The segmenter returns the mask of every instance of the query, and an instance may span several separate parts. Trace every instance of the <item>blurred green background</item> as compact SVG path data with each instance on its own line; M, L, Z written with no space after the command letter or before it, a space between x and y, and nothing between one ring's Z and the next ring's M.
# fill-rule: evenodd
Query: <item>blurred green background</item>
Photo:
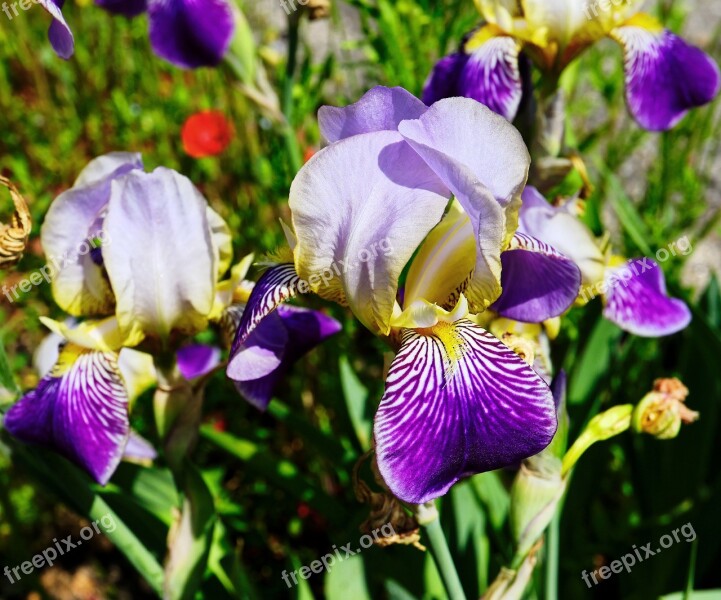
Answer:
M568 145L584 156L596 188L588 203L586 219L599 235L607 227L619 253L646 257L687 234L696 252L662 264L671 291L694 305L694 321L685 332L660 341L634 338L601 319L598 301L567 318L554 352L555 364L568 370L572 438L601 408L639 401L658 376L679 376L690 389L689 405L702 419L668 442L627 434L591 449L577 467L560 521L555 524L559 598L655 598L681 590L721 590L721 369L721 294L713 274L721 264L719 249L721 102L694 112L673 131L661 135L644 132L629 120L624 106L621 50L608 40L588 51L563 79L569 94ZM287 194L294 173L282 127L244 94L228 68L182 72L154 57L148 44L146 19L117 19L96 8L70 2L64 11L77 37L76 56L67 63L55 57L46 39L49 17L37 6L9 22L0 13L0 172L16 184L30 204L34 222L31 246L17 269L0 273L0 285L10 285L45 263L37 234L50 201L71 184L90 158L111 151L140 151L149 169L161 164L188 175L232 228L237 259L251 251L263 256L283 243L278 218L288 219ZM220 374L212 381L206 398L204 434L195 454L227 534L199 597L374 599L444 598L439 577L428 554L409 546L374 547L289 591L280 576L348 542L356 544L369 509L354 499L352 467L368 447L372 416L383 390L383 347L340 309L327 308L344 323L344 332L299 363L264 416L243 402ZM333 3L330 21L303 22L294 85L285 87L288 43L284 11L273 0L245 6L265 69L282 105L293 105L291 129L304 155L320 147L315 115L320 104L350 104L372 85L401 85L418 95L435 59L453 49L479 19L471 1L351 0ZM0 567L17 565L61 537L78 532L90 505L99 498L123 518L160 562L176 493L168 472L123 465L108 489L97 488L78 472L73 480L57 477L62 459L12 444L5 433L0 438ZM458 484L442 503L442 520L468 596L477 598L511 556L507 516L510 473L488 473ZM152 589L107 538L99 537L59 562L11 586L0 577L0 598L154 598ZM39 286L12 305L0 295L0 330L13 380L0 382L8 390L33 388L32 353L45 335L37 316L59 316L47 286ZM206 108L222 110L235 125L235 139L221 157L196 160L184 154L179 133L187 116ZM695 543L682 542L589 591L580 576L686 523L698 533ZM700 6L664 1L651 7L672 30L684 31L720 61L719 20L699 18ZM140 398L132 422L149 440L154 438L149 396ZM536 570L531 597L543 597L547 574L543 566ZM11 213L9 197L1 192L0 219ZM693 597L721 598L718 591Z

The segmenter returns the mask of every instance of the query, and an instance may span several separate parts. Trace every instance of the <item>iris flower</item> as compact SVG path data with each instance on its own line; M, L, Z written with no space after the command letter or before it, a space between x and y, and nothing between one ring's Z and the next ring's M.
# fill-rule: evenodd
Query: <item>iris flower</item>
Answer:
M56 303L73 317L88 319L76 325L43 319L44 324L65 340L55 365L39 384L8 411L4 426L19 440L52 448L87 470L101 485L106 483L119 464L130 438L128 407L138 381L149 382L146 368L134 377L123 377L122 360L132 348L143 353L146 365L160 354L173 353L180 374L190 381L209 371L218 363L218 350L186 344L193 335L207 329L209 322L236 324L250 285L242 280L253 259L250 255L230 270L229 278L222 280L232 263L231 237L227 225L186 177L164 167L146 174L139 154L113 153L93 160L70 188L51 204L41 231L43 246L48 257L64 257L53 275L52 288ZM298 354L289 352L277 367L284 370Z
M195 68L205 66L216 66L221 62L231 42L235 28L232 6L227 0L205 0L201 2L194 0L96 0L96 4L112 13L132 17L148 11L150 40L154 52L160 57L182 68Z
M531 159L517 130L477 102L460 97L441 101L429 108L403 89L378 87L367 93L358 103L345 108L324 107L319 114L321 131L328 144L301 169L290 189L291 229L286 227L291 249L286 258L264 273L251 294L231 354L228 376L251 337L285 300L309 291L348 307L368 330L388 341L397 350L375 420L374 435L379 470L390 490L401 500L417 504L442 495L461 477L515 463L542 450L551 440L557 427L553 397L538 373L499 340L474 323L475 316L506 295L507 308L542 320L561 313L576 298L581 278L574 264L551 248L527 236L515 236L521 195Z
M535 188L529 187L523 193L523 203L520 213L520 230L552 245L576 263L582 274L582 285L579 300L582 304L600 295L604 302L604 316L624 330L639 336L654 337L669 335L684 329L691 320L690 310L682 300L668 297L663 271L656 261L649 258L638 258L627 260L603 250L589 229L575 214L573 201L559 207L551 205Z
M424 100L428 105L443 97L464 96L476 99L511 121L515 118L523 95L522 56L528 56L543 72L557 78L565 67L594 43L607 36L622 44L625 58L627 104L633 116L642 127L654 131L670 129L677 124L690 109L709 103L718 93L720 83L719 68L709 56L666 29L654 17L638 12L640 0L617 2L585 2L573 0L475 0L486 24L464 41L460 50L438 62L425 87Z

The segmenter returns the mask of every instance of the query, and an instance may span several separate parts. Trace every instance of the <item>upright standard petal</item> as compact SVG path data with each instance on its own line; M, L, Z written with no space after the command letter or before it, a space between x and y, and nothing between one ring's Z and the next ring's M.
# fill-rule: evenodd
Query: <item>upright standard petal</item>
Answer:
M147 9L147 0L95 0L96 5L114 14L122 15L128 17L134 17L146 11Z
M95 159L83 170L72 188L57 197L48 210L41 231L41 241L48 260L47 278L51 280L54 299L61 308L73 316L89 316L111 314L115 301L101 262L95 260L95 252L112 242L104 228L104 216L110 198L112 180L134 170L143 169L140 155L128 153L113 153Z
M9 410L5 418L5 426L10 433L21 441L51 448L85 469L98 483L105 485L119 464L130 434L127 410L128 397L117 366L117 354L87 350L69 343L61 352L58 362L52 372L41 380L37 388L27 394Z
M121 329L126 335L141 334L167 339L173 329L191 334L204 329L213 306L217 273L217 249L213 245L207 202L187 178L169 169L159 168L152 173L132 172L113 182L111 197L104 226L113 241L102 253L117 302L116 312Z
M233 380L238 391L247 401L259 409L264 410L270 401L276 385L295 361L328 338L341 330L341 325L334 319L320 312L292 306L283 305L263 319L245 341L232 353L227 370L228 377Z
M502 294L491 308L502 316L522 322L539 323L562 314L572 305L578 296L581 283L581 273L575 263L545 243L521 233L516 233L509 248L501 255L502 267Z
M231 5L227 0L149 0L148 10L150 25L150 40L155 53L162 58L180 67L189 68L218 65L224 57L234 34L234 18Z
M690 109L707 104L717 96L721 85L721 74L715 61L703 52L669 31L662 29L652 18L638 14L625 25L614 30L611 35L624 47L626 71L626 96L630 112L642 127L656 132L672 128L683 118Z
M296 270L301 279L307 282L312 291L330 300L346 300L355 315L372 332L387 335L390 329L389 322L395 304L399 278L404 268L427 234L441 220L450 195L449 191L397 132L382 131L352 137L331 145L314 156L297 175L290 189L290 205L297 242L295 253Z
M322 106L318 112L318 119L322 137L328 143L332 143L360 134L381 131L396 131L399 124L402 120L419 118L427 109L424 103L401 87L390 88L378 86L369 91L357 102L345 107Z
M441 322L434 328L420 332L404 329L402 346L391 366L387 379L386 390L375 418L374 431L379 472L395 496L408 503L422 503L443 495L462 477L514 464L543 450L554 437L557 422L555 405L550 389L524 361L492 335L468 321L462 320L452 324Z
M465 293L474 311L482 310L500 296L501 249L508 244L517 226L517 215L521 193L526 182L530 161L529 154L518 131L504 119L479 103L467 98L451 98L437 102L418 120L401 122L399 131L413 148L453 193L470 219L477 245L475 273Z
M425 104L429 106L442 99L453 97L462 96L461 89L461 82L462 74L468 60L468 56L464 52L460 51L449 55L439 60L435 65L424 85L422 99Z
M61 10L64 4L64 0L34 0L38 3L53 17L53 21L50 27L48 34L49 39L52 46L58 56L67 60L74 54L74 38L72 33L64 18Z
M656 337L670 335L684 329L691 322L691 312L683 301L668 297L663 271L655 261L647 258L629 260L623 267L609 270L606 277L606 284L604 316L625 330L636 335L646 337Z

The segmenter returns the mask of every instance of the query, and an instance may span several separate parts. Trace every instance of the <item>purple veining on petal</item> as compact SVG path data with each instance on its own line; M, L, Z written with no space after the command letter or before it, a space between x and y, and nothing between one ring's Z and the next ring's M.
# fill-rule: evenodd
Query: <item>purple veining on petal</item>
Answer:
M155 53L162 58L180 67L189 68L218 65L227 51L233 36L235 27L232 8L227 0L149 0L148 9L150 25L150 40Z
M673 334L685 328L691 322L691 312L683 301L668 297L663 272L655 261L645 258L629 260L623 267L608 272L605 282L606 286L604 316L625 330L636 335L646 337L657 337Z
M245 342L247 338L263 319L274 311L278 306L298 293L298 284L300 280L293 264L285 263L270 268L263 273L254 287L243 314L231 348L231 356L235 355L239 347Z
M581 283L581 272L575 263L544 243L527 235L516 233L509 249L502 253L501 258L502 265L501 280L503 291L498 300L492 305L492 309L505 317L524 322L538 323L563 314L574 302L578 296Z
M404 330L401 349L392 364L387 379L386 390L375 418L374 432L379 471L392 493L405 502L422 503L443 495L462 477L515 464L543 450L552 440L557 426L555 406L550 389L522 359L490 334L467 320L454 323L452 335L461 345L454 350L462 355L452 360L441 339L432 335L423 336L412 330Z
M56 368L39 382L38 387L27 394L10 409L5 418L5 427L14 436L23 442L45 446L57 451L89 472L97 482L103 485L107 483L121 460L130 432L127 408L128 398L117 364L116 354L84 350L69 344L62 352Z
M345 107L324 106L319 109L318 116L319 126L324 140L328 143L332 143L360 134L381 131L396 131L399 123L405 119L418 119L427 109L424 103L404 89L399 87L391 88L377 86L368 91L358 102Z
M177 362L180 372L185 379L190 380L200 377L210 372L220 363L221 353L219 348L212 346L200 344L194 344L182 347L177 353Z
M95 0L96 5L114 14L122 15L128 17L134 17L146 11L147 9L147 0Z
M624 47L626 67L626 92L629 109L641 126L652 131L660 131L672 128L683 118L690 109L707 104L715 98L721 85L721 76L718 65L708 55L667 30L656 33L637 26L625 26L614 30L614 36Z
M476 100L510 121L514 119L518 111L523 95L523 84L519 66L519 56L517 43L512 37L502 36L490 39L468 54L461 51L441 59L436 65L424 88L423 101L430 105L443 98L462 96Z
M247 401L260 410L265 410L272 397L275 387L289 369L298 359L328 338L341 330L341 325L334 319L320 312L292 306L283 305L263 319L245 341L231 357L227 371L228 377L233 380L238 391Z

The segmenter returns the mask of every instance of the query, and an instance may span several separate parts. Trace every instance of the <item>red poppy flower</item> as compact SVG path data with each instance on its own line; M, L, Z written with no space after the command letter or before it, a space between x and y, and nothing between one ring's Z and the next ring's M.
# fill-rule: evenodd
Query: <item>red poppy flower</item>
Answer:
M223 114L217 111L201 111L190 116L186 121L182 129L181 135L184 149L187 154L195 158L201 158L218 155L226 149L233 136L233 128L231 124Z

